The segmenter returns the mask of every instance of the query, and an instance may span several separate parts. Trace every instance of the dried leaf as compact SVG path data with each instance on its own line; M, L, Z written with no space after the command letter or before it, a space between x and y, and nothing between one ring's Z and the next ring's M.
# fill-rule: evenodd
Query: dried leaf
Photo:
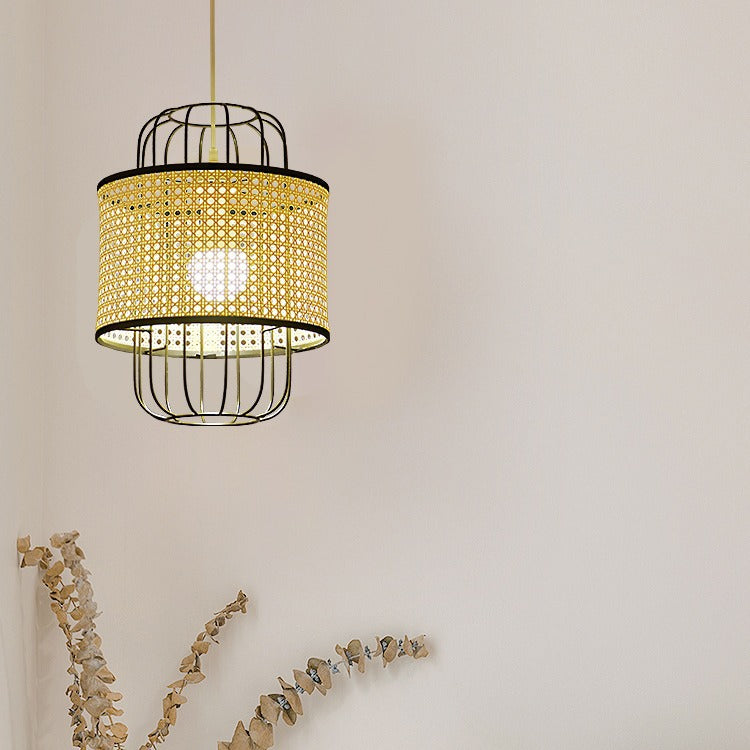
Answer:
M253 742L262 750L266 750L273 746L273 726L269 723L258 717L254 717L250 720L249 727L249 735Z
M103 714L109 706L108 701L104 698L97 696L92 696L85 701L84 708L89 714L95 718L97 718Z
M193 653L200 654L204 654L208 652L210 645L207 641L198 641L196 640L192 645L191 649Z
M58 560L53 565L49 567L44 576L45 580L51 580L56 577L60 576L64 570L64 566L63 562Z
M50 540L51 545L56 548L61 548L65 544L73 543L79 536L79 532L74 530L70 532L53 534Z
M411 647L412 647L414 658L417 659L426 657L429 655L429 651L427 647L424 642L425 636L421 635L417 637L412 641L409 641ZM408 638L404 639L408 641Z
M287 724L291 726L295 724L297 716L292 708L290 703L286 701L284 696L280 694L270 694L270 698L276 701L282 710L281 716Z
M345 649L340 646L336 646L336 651L345 661L346 671L349 672L351 664L356 664L359 672L365 672L365 664L364 651L362 648L362 641L355 638L350 641Z
M51 608L55 615L60 626L63 626L67 624L67 615L63 609L59 604L52 604Z
M205 679L205 675L198 671L194 671L187 674L186 679L187 684L197 684Z
M330 668L327 662L321 662L318 672L321 678L323 686L327 689L330 689L332 686L332 680Z
M262 718L276 726L281 711L281 707L277 702L267 695L261 695L259 701L259 706Z
M36 547L25 552L21 563L22 567L38 565L42 559L44 554L44 549L40 547Z
M228 750L252 750L252 747L249 735L245 729L243 724L240 720L237 725L232 739L228 746Z
M115 681L115 677L113 673L105 666L99 669L96 673L96 676L104 682L107 683L111 683Z
M382 653L383 655L383 663L384 667L398 656L398 644L396 640L390 636L386 636L380 640Z
M307 672L295 669L293 673L296 682L307 694L311 694L315 689L315 684Z
M337 644L335 648L336 653L340 656L346 669L348 675L350 676L351 672L351 660L345 649L341 646Z
M17 552L21 554L27 552L30 548L30 536L26 535L28 536L22 537L17 538Z
M278 680L282 688L283 695L289 703L292 709L296 714L301 715L303 714L303 709L301 699L299 694L295 688L278 676Z
M114 738L119 742L123 742L127 739L128 733L128 729L126 725L119 722L115 722L110 728L111 733Z
M358 639L352 639L346 647L352 662L357 664L358 671L361 673L365 673L365 660L363 648L361 641Z
M247 606L248 598L246 594L241 590L238 593L236 600L240 607L240 611L244 614L247 610Z
M327 663L321 659L312 657L308 661L308 671L317 689L324 695L332 685L330 670Z
M180 665L179 671L184 673L192 669L196 661L194 655L190 655L183 658Z

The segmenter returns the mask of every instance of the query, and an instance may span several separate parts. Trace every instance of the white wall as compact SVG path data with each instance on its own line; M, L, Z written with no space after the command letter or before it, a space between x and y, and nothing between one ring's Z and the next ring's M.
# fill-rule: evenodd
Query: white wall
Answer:
M290 136L292 165L327 178L332 186L330 249L331 346L297 358L293 403L281 419L257 428L224 431L173 429L142 416L130 395L128 358L93 344L97 258L96 181L131 165L141 122L163 107L207 96L206 1L46 4L46 302L45 529L79 528L101 607L104 647L122 690L134 747L156 720L165 686L198 627L242 585L252 598L252 613L235 624L206 664L210 681L194 689L170 743L186 749L212 748L288 670L350 636L426 629L435 648L430 661L371 674L313 700L297 728L279 731L278 747L530 748L747 748L750 698L748 508L750 193L750 7L747 3L647 2L365 3L219 2L219 97L261 105L282 117ZM63 644L42 610L39 725L41 750L63 747L68 738Z
M41 3L28 1L22 3L1 1L0 8L0 121L2 125L3 156L0 171L0 260L0 312L3 359L0 369L0 572L0 749L30 750L34 743L36 694L34 617L35 581L24 576L16 564L15 540L18 535L39 532L42 500L42 432L44 420L44 360L40 346L46 337L42 312L43 297L43 172L44 131L42 118L43 82L43 21Z

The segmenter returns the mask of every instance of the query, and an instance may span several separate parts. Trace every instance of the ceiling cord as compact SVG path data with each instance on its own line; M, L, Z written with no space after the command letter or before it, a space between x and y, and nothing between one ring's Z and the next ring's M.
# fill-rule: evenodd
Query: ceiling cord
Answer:
M218 152L216 142L216 109L213 103L216 101L215 78L215 0L210 0L210 99L212 103L210 119L211 119L210 137L209 162L218 162Z

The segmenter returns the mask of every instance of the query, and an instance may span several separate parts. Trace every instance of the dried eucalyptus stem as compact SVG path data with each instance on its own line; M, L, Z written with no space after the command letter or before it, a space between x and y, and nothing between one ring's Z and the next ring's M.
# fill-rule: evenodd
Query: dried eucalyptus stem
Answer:
M88 579L89 573L82 564L84 553L76 544L78 532L74 531L64 534L54 534L50 540L51 546L60 550L62 559L52 563L53 554L48 547L31 547L29 536L17 540L17 551L22 554L21 567L37 566L43 570L42 581L48 589L52 610L65 637L70 659L68 671L73 681L66 691L72 704L70 712L73 731L72 744L82 750L119 750L126 739L128 731L124 723L113 721L113 717L122 715L122 711L113 705L123 697L109 686L115 681L101 650L101 638L97 635L94 620L98 615L96 603L93 599L93 589ZM64 584L61 577L67 568L73 583Z
M361 640L351 640L346 647L336 645L336 651L342 659L337 661L309 658L305 671L293 669L294 685L279 677L281 692L261 696L247 730L241 720L236 726L232 740L218 743L218 750L267 750L274 745L274 728L281 716L289 726L296 724L297 716L304 714L300 696L304 693L310 694L317 690L324 696L332 686L332 675L342 674L341 665L346 666L347 675L351 675L351 667L356 666L359 672L364 673L366 661L378 656L382 656L384 668L398 657L407 656L417 659L426 657L429 653L424 641L424 635L412 639L407 636L398 640L390 636L378 637L375 649L363 646Z
M247 613L247 596L240 590L235 600L227 605L210 620L205 624L204 629L197 636L191 647L191 652L181 662L179 671L185 675L168 686L169 691L163 700L163 715L156 727L148 736L147 742L141 746L140 750L153 750L158 742L162 742L168 735L171 727L176 723L177 709L188 700L182 693L187 685L201 682L206 677L201 671L201 657L207 653L211 642L218 643L215 637L226 623L236 612Z

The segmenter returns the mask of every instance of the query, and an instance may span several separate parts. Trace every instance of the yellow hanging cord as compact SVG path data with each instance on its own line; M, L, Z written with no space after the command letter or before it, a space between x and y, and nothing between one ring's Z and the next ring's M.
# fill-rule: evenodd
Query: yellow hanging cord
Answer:
M215 78L215 0L210 0L210 99L212 103L211 108L211 136L209 154L209 161L214 162L218 162L218 151L216 141L216 109L213 103L216 101Z

